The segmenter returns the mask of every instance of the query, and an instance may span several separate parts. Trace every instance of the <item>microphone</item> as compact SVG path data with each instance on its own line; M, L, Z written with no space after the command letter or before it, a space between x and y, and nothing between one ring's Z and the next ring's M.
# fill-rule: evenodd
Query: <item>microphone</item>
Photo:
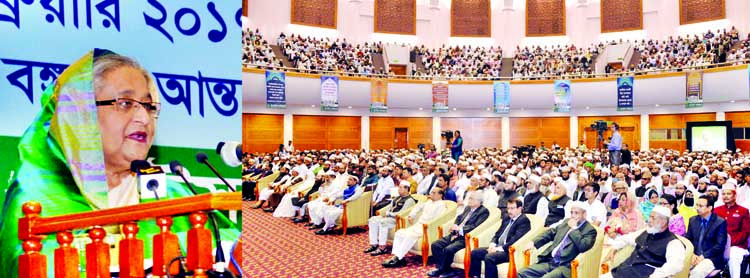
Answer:
M234 141L229 141L225 142L219 142L216 149L216 154L220 155L225 164L231 167L237 167L242 165L242 147L241 143Z
M204 153L200 152L196 154L196 159L199 163L204 164L209 167L212 172L233 192L235 192L235 190L217 170L212 166L208 160L208 156Z
M148 162L144 160L133 160L131 164L130 170L136 174L141 200L147 200L152 199L159 200L159 196L167 196L166 183L166 175L163 169L159 166L153 166ZM166 186L159 186L164 185Z
M235 277L230 271L226 270L224 252L221 243L221 238L220 233L215 216L215 211L207 212L207 215L212 224L215 237L216 253L215 255L216 259L214 269L207 272L208 276L212 278ZM198 195L193 185L189 182L184 174L184 168L179 161L175 160L170 162L170 169L172 173L179 175L188 187L193 195ZM204 153L198 153L201 154L205 157Z

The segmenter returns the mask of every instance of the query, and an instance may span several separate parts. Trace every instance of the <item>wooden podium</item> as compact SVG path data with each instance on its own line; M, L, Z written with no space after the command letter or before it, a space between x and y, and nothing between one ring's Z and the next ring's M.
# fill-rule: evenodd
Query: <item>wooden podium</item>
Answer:
M89 237L93 241L86 246L86 267L87 277L109 277L109 245L103 242L106 232L101 227L106 225L121 224L124 237L120 242L119 257L120 277L145 277L143 265L144 257L144 245L142 240L136 238L138 228L136 221L154 218L161 232L153 236L153 276L166 276L167 272L177 275L178 265L174 264L167 270L169 261L180 255L178 238L170 230L173 216L188 215L192 227L187 233L187 265L189 270L194 272L196 277L207 277L205 272L213 266L212 245L213 235L205 226L208 219L206 212L214 210L242 210L241 192L220 192L167 200L88 212L48 217L40 217L42 210L41 204L33 201L25 203L22 209L25 216L19 219L18 233L25 253L19 256L19 278L47 278L47 257L41 253L42 247L41 240L47 235L56 233L59 246L54 253L54 266L55 277L80 277L78 250L71 246L73 239L72 230L90 228ZM232 256L241 256L241 245L238 246ZM243 261L238 257L236 261Z

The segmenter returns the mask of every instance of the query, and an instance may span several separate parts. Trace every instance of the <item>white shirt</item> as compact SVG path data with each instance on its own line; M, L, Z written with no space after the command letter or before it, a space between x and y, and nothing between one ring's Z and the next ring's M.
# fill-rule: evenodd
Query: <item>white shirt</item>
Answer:
M414 207L411 211L409 216L414 217L421 211L423 211L416 223L422 224L426 224L441 215L446 209L446 205L444 200L434 201L430 199L425 202L420 203L414 206Z
M587 220L594 225L594 221L600 221L600 228L604 229L606 225L607 219L607 211L605 206L600 200L596 199L590 205L588 201L584 202L587 207L586 211L587 213Z
M650 277L654 278L671 277L682 271L683 268L686 250L682 243L679 239L674 239L668 243L666 253L666 261L662 267L656 268ZM628 245L636 246L636 238L643 233L645 233L645 230L641 230L623 235L612 241L611 247L617 250L621 249Z
M386 195L390 195L391 189L396 187L395 186L393 180L390 176L384 178L381 176L378 180L377 185L373 193L373 202L377 203L381 201L385 198Z
M426 176L419 183L417 188L417 192L418 194L427 195L429 194L428 190L429 190L432 180L435 175L436 174L430 174ZM437 185L438 179L435 179L435 185Z

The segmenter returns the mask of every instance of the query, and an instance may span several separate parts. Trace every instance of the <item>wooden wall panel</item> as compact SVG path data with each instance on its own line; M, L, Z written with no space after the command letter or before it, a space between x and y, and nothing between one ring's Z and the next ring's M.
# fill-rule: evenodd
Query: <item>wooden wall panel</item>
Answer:
M302 150L343 149L359 149L361 146L361 118L358 116L321 116L293 115L293 142L295 149Z
M649 129L684 129L687 122L704 121L713 121L717 118L715 113L697 113L693 114L675 114L653 115L649 115ZM675 149L683 152L686 148L686 140L650 140L649 144L651 148L664 148Z
M441 129L444 130L452 130L450 131L460 130L464 141L464 149L474 149L486 147L495 148L501 148L502 141L501 138L501 118L441 118Z
M491 0L460 0L458 1L451 1L451 36L466 37L491 37Z
M566 9L564 0L526 0L526 36L550 36L565 35L566 31L566 23L565 15Z
M716 20L726 18L726 11L725 0L680 0L679 6L680 20L680 25Z
M370 117L370 149L374 150L383 149L392 149L395 145L395 128L408 128L408 148L412 149L416 149L419 143L428 144L432 143L432 118L418 118L396 117Z
M555 140L562 148L570 146L570 117L534 117L532 118L510 118L510 142L511 146L528 145L535 145L539 146L542 141L548 148Z
M750 127L750 111L744 111L740 112L725 112L725 119L732 121L732 127L741 127L746 128ZM750 140L735 140L736 147L744 152L750 151Z
M279 144L283 143L284 115L258 114L243 114L242 128L243 140L243 151L252 153L259 152L272 152L278 150Z
M326 28L337 28L337 0L291 0L291 23Z
M601 16L600 19L602 32L617 32L643 29L643 7L642 0L602 0L600 7Z
M374 0L374 32L399 34L416 35L416 0Z
M599 120L609 121L617 123L620 127L620 133L623 139L623 145L627 144L631 150L639 150L641 137L640 134L640 115L631 115L629 116L601 116L579 117L578 120L578 136L579 140L583 140L587 147L591 148L596 145L597 134L595 130L591 129L590 125ZM604 140L611 136L611 131L604 132Z

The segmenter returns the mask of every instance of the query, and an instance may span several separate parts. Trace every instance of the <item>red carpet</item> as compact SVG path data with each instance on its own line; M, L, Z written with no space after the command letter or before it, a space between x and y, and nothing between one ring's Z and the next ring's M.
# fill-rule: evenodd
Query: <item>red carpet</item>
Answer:
M257 209L250 209L250 202L243 202L243 254L244 258L243 267L244 277L426 277L426 272L435 266L422 267L422 257L414 255L406 255L408 265L402 268L386 269L379 264L390 257L390 254L373 257L362 252L369 244L367 231L363 229L349 229L346 236L342 236L340 230L330 235L316 235L301 224L294 224L290 220L272 217L271 213L267 213Z

